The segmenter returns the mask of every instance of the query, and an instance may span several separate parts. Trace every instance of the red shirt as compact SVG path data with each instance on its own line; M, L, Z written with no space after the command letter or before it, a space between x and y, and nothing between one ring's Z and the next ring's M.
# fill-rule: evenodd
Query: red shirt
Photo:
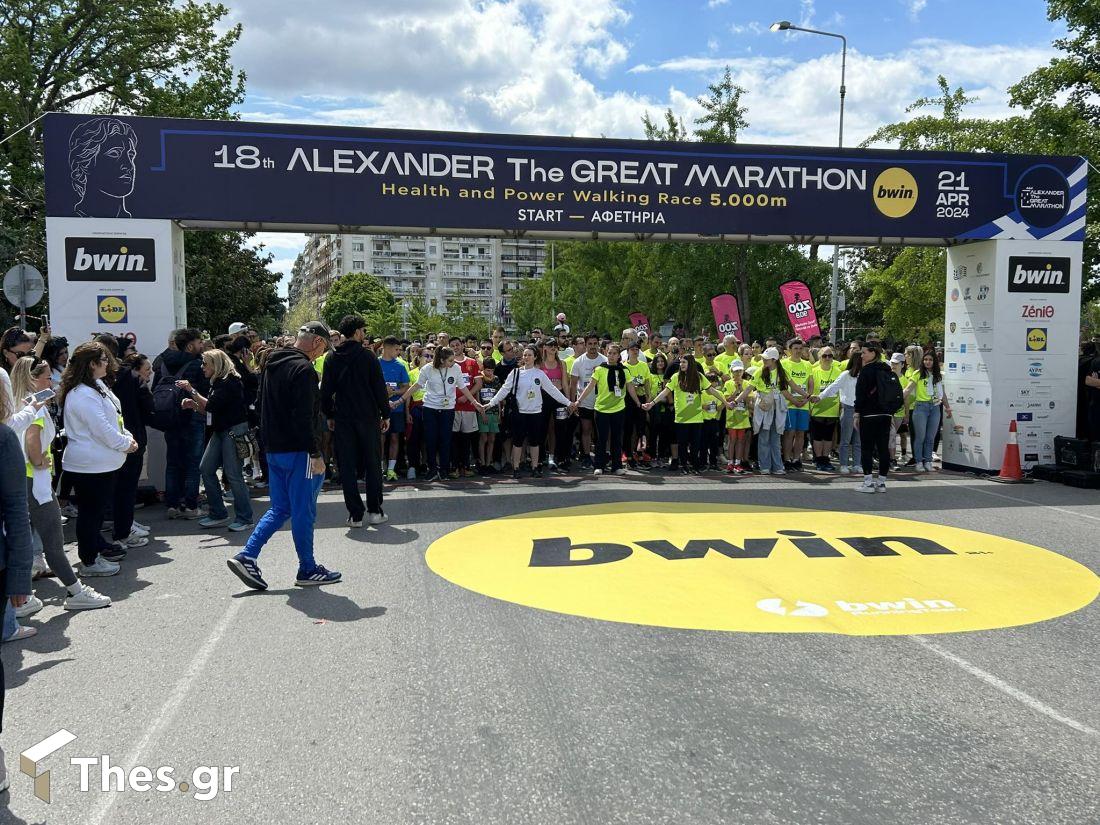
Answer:
M456 359L455 364L462 372L464 376L466 389L473 394L472 386L475 378L479 377L481 371L476 359L468 357L460 363ZM461 411L474 412L475 408L466 399L456 385L455 391L456 395L455 411Z

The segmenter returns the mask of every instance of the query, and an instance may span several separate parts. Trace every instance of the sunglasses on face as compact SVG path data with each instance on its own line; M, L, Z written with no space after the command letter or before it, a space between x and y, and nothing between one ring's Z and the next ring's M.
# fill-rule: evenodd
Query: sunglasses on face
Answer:
M486 346L482 346L481 349L483 351L491 351L493 346L487 345Z

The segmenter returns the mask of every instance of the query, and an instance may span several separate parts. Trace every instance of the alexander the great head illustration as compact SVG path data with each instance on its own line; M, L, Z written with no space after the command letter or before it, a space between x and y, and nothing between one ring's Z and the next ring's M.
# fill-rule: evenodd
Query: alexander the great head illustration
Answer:
M69 158L71 182L78 199L73 210L81 216L110 217L132 217L126 207L125 198L133 193L136 173L137 136L131 126L117 118L97 117L85 121L74 129L69 138Z

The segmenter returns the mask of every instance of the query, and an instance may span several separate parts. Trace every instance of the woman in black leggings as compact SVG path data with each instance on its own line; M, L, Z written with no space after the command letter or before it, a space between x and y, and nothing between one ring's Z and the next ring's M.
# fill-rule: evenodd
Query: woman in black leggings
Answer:
M858 492L868 493L885 492L890 463L889 451L893 411L883 409L890 406L892 402L883 403L878 395L886 376L893 375L890 366L880 360L881 346L876 343L866 343L861 350L862 366L857 379L854 410L862 447L863 482L856 488ZM878 459L878 473L874 473L874 462L876 455Z

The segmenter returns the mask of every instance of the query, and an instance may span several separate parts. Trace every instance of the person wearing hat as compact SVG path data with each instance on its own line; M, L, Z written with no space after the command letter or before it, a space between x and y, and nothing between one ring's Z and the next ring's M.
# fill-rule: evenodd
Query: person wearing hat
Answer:
M793 387L788 378L777 347L769 347L761 353L762 367L751 379L744 382L744 388L736 397L735 402L745 402L751 391L754 395L752 426L758 440L758 457L761 474L785 475L781 446L782 437L786 426L788 406L796 398L792 393Z
M748 457L751 438L751 426L748 409L745 400L738 400L747 386L744 379L744 364L738 357L724 365L723 372L730 375L723 387L723 394L727 402L727 411L726 427L728 439L726 472L735 475L744 475L751 472Z
M248 325L242 322L233 322L228 329L228 334L234 336L243 333L247 333L251 330Z
M271 506L257 524L242 551L227 561L230 570L250 588L265 591L268 586L257 563L259 554L270 537L289 519L299 565L295 585L314 586L332 584L341 581L341 573L328 570L314 560L314 526L317 500L324 478L325 465L321 452L321 425L320 393L313 361L327 351L330 331L321 321L310 321L299 329L293 346L273 351L267 361L261 389L261 422L268 465Z

